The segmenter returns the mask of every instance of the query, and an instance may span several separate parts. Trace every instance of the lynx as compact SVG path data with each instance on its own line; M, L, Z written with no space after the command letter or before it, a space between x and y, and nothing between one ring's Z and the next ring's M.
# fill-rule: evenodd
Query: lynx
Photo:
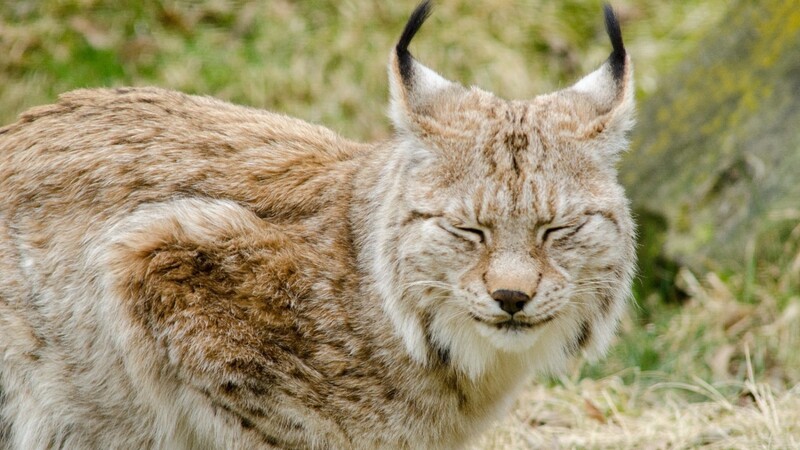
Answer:
M634 227L624 192L616 180L615 161L625 146L633 115L632 69L613 10L605 8L606 26L613 49L606 63L571 87L527 100L507 101L483 90L449 81L414 59L407 46L431 11L427 1L415 9L389 59L390 116L396 131L386 143L351 143L328 129L281 115L157 88L84 89L62 95L56 104L30 109L0 134L0 448L322 449L459 448L505 412L532 374L559 370L580 354L598 358L608 346L627 301L634 264Z

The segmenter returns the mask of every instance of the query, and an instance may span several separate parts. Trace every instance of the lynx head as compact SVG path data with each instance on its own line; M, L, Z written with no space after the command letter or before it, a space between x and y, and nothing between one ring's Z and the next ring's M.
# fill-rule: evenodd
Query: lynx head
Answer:
M447 363L474 379L491 370L493 363L503 357L522 358L538 368L556 370L580 351L594 357L605 351L627 299L634 265L634 229L624 192L616 180L615 161L626 145L626 135L633 122L633 85L631 64L623 46L619 24L610 6L605 8L606 27L614 49L606 63L567 89L528 100L506 101L476 87L467 88L450 81L416 61L408 50L409 42L430 13L430 2L423 2L412 15L390 59L391 117L397 130L392 159L385 168L372 269L384 300L384 307L411 354L423 364Z

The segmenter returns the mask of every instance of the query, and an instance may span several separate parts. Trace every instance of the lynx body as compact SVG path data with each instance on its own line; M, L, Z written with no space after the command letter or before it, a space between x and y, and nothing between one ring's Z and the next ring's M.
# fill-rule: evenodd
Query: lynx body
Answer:
M626 304L634 262L633 223L613 166L632 121L632 71L613 12L605 11L614 51L605 64L570 88L524 101L510 101L448 81L416 61L406 47L430 11L427 3L416 9L390 59L391 115L397 132L392 140L370 145L350 142L324 128L276 114L155 88L81 90L62 95L56 104L32 109L0 131L0 448L220 448L457 448L507 410L519 388L536 372L557 370L581 352L597 357L605 350Z

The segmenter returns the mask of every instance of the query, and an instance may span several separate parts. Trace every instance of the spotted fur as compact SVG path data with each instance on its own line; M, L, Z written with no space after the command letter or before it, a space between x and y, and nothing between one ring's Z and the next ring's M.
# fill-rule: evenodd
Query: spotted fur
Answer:
M632 69L612 12L606 14L615 50L608 62L570 88L524 101L510 101L447 80L414 60L406 46L429 13L427 2L418 9L390 58L389 70L395 138L374 144L353 143L324 128L276 114L155 88L79 90L62 95L56 104L34 108L0 131L0 448L457 448L503 413L525 381L536 372L560 370L575 354L601 355L606 348L625 305L634 264L633 223L613 166L632 121ZM499 290L530 299L512 318L491 296Z

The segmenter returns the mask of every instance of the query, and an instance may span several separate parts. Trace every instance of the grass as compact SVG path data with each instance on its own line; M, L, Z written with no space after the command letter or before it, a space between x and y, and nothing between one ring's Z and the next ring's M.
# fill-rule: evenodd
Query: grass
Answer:
M518 400L513 413L475 443L476 448L800 448L800 297L796 291L800 274L800 227L789 232L783 253L770 262L752 261L745 273L694 273L660 259L659 245L647 237L659 225L642 218L645 247L641 249L642 277L636 284L636 300L608 357L599 363L581 363L559 378L535 380ZM83 86L158 85L274 110L326 125L353 139L381 139L392 133L385 115L387 94L385 64L390 50L415 2L319 1L231 1L6 0L0 4L0 123L7 123L29 106L52 102L59 93ZM600 0L550 2L543 0L442 0L412 46L415 56L447 77L488 89L508 98L524 98L565 86L602 63L610 50L603 30ZM639 97L646 100L659 86L659 75L667 72L723 14L727 0L672 2L663 0L613 1L621 19L626 42L634 60Z
M352 138L381 139L391 133L384 113L387 95L385 65L391 48L416 1L401 2L337 1L242 1L214 0L197 1L63 0L7 0L0 4L0 120L5 124L29 106L51 102L61 92L86 86L158 85L279 111L329 126ZM466 84L476 84L506 97L525 98L566 85L600 64L610 50L603 28L600 0L551 2L531 0L442 1L411 48L425 63ZM643 95L656 89L658 69L672 65L690 46L702 23L719 15L719 8L697 0L674 5L663 0L616 1L629 47L636 58L638 84Z
M681 306L653 308L661 315L651 322L641 323L642 315L634 310L624 325L620 339L607 360L595 366L582 365L547 385L535 382L518 401L512 416L484 437L476 447L487 449L516 448L644 448L679 449L688 448L744 449L765 448L787 449L800 447L800 356L796 350L800 344L800 296L785 279L798 274L785 270L781 279L772 279L767 271L750 281L735 276L724 281L711 272L701 281L684 268L677 277L690 296ZM751 283L754 298L746 302L743 296L746 283ZM653 355L637 361L636 356Z

